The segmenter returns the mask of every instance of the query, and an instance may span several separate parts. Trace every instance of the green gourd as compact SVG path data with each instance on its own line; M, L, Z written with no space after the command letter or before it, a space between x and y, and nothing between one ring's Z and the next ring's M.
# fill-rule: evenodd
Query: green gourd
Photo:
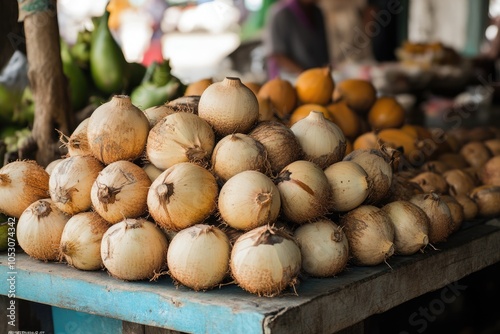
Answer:
M69 88L70 98L72 110L76 111L81 109L86 106L88 101L89 95L89 85L86 76L84 72L76 63L76 62L70 53L68 45L63 41L61 39L61 56L63 71L69 82Z
M175 77L170 73L171 69L169 60L164 60L161 62L154 62L149 65L143 78L141 84L133 89L130 96L132 103L143 110L155 106L161 105L174 98L181 96L183 91L184 87L178 78Z
M126 86L126 71L127 63L125 59L121 48L113 37L108 26L109 12L106 10L102 17L99 19L98 24L92 35L90 54L90 73L95 85L102 93L109 94L121 94Z
M0 121L2 124L1 126L11 121L13 116L16 105L20 99L18 93L13 91L14 90L10 88L5 84L0 82Z
M159 106L178 96L179 86L180 88L181 84L178 80L170 80L166 85L162 86L157 86L151 83L144 83L134 89L131 94L131 99L132 103L138 107L143 110L155 106Z

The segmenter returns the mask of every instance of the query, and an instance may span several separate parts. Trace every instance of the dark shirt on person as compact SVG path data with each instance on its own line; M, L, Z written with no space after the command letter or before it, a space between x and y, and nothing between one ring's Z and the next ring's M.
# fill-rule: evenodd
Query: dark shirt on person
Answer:
M283 2L276 4L270 8L268 19L265 39L267 56L278 54L286 56L305 69L329 65L328 43L324 19L321 9L314 4L311 17L310 19L300 7L297 0ZM267 64L268 68L269 76L274 77L280 73L280 70L270 57Z
M399 33L400 35L398 19L402 15L391 13L388 17L387 23L383 24L378 23L372 15L371 19L377 23L380 29L378 33L371 36L373 54L376 61L381 62L396 61L396 55L395 51L399 46ZM374 11L376 16L376 12L384 10L387 12L389 4L392 0L368 0L369 8Z

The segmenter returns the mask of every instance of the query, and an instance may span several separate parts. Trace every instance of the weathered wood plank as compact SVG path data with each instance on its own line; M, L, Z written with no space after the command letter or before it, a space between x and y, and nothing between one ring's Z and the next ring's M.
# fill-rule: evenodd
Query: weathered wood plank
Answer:
M145 326L145 334L186 334L186 333L181 332L173 330L155 327L149 326Z
M122 334L145 334L145 325L140 324L136 323L129 322L127 321L123 321L122 324Z
M126 321L122 321L122 334L185 334L185 333L177 331L164 328L154 327Z
M389 262L391 267L384 265L373 267L351 267L336 277L327 279L306 279L297 286L297 296L291 292L275 298L258 297L245 292L237 286L231 285L205 292L195 292L183 287L176 288L168 277L163 277L155 282L125 282L112 278L104 272L82 272L61 263L42 263L19 253L16 259L17 281L17 297L24 299L155 327L170 328L180 332L197 333L332 333L356 324L373 314L379 313L420 295L443 287L473 272L500 261L500 223L482 224L460 231L441 246L441 250L429 250L424 253L406 257L393 257ZM6 291L6 260L0 257L0 295Z

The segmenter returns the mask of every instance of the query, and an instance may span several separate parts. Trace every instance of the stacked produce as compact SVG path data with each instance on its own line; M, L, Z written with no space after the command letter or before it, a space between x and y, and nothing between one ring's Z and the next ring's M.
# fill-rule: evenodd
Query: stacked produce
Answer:
M116 95L96 109L68 138L68 154L44 170L33 162L17 161L0 168L0 211L18 219L18 243L28 255L41 260L61 260L80 270L106 269L115 278L126 280L154 279L168 273L176 283L197 290L206 290L233 281L247 291L263 296L275 296L307 277L332 277L342 272L348 264L367 266L380 265L394 255L409 255L444 242L459 229L464 220L499 216L500 185L497 131L490 130L486 139L469 136L468 142L459 142L457 133L443 133L405 124L404 110L393 97L378 97L370 82L359 80L346 80L335 85L328 67L304 71L294 85L278 77L260 86L229 77L219 82L195 83L188 90L200 93L141 110L125 95Z

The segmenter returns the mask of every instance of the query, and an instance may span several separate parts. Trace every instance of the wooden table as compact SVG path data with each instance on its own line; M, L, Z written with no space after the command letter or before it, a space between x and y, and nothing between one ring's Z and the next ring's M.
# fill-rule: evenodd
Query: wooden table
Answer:
M349 327L363 330L362 321L372 315L386 311L393 307L430 291L437 290L467 275L500 261L500 220L468 222L445 243L438 245L439 250L427 249L422 253L409 256L394 256L385 264L373 267L349 267L337 277L326 279L305 279L296 288L297 296L291 290L282 296L273 298L259 297L247 293L235 285L228 285L206 292L195 292L183 287L176 288L166 275L155 282L125 282L112 278L105 272L86 272L77 270L62 263L45 263L31 259L20 252L16 256L15 270L16 294L18 298L105 317L123 320L121 333L132 332L134 327L144 325L194 333L287 333L332 333ZM5 295L8 290L7 276L11 270L7 267L6 256L1 255L0 262L0 294Z

